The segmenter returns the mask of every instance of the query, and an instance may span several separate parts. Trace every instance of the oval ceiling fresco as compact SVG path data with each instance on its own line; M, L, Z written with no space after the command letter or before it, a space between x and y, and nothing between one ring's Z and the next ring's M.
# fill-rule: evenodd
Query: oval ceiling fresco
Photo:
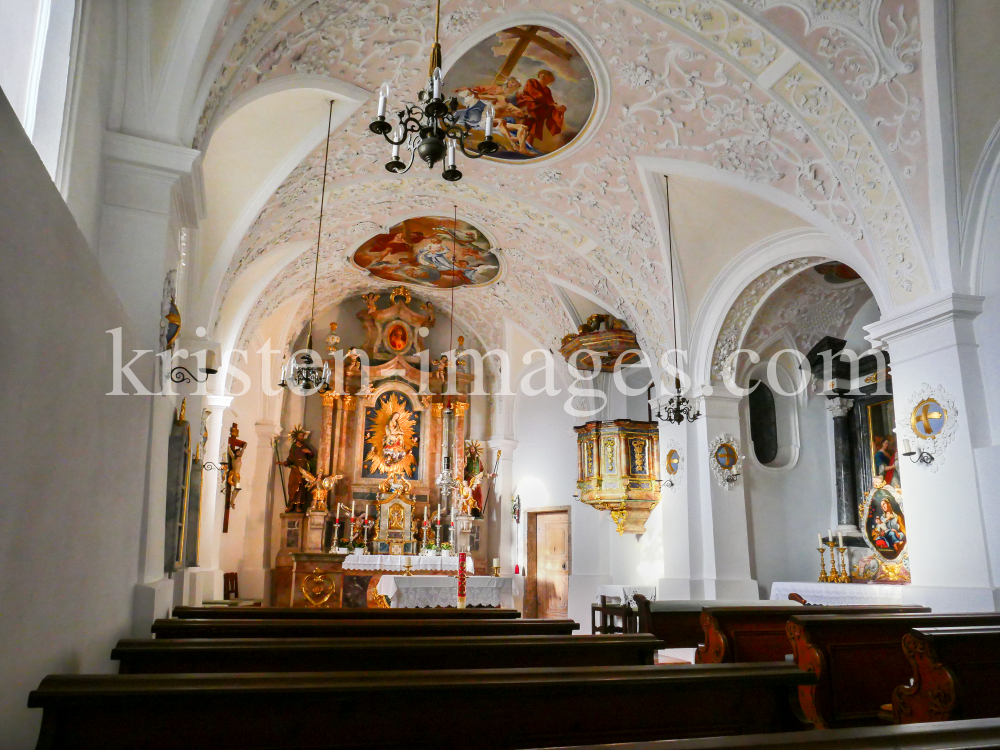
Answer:
M499 254L480 230L467 222L437 217L418 217L405 220L393 226L387 233L376 235L362 244L353 254L352 261L358 267L381 279L440 289L468 286L485 286L497 280L502 269Z
M513 26L488 37L474 46L453 65L445 77L444 90L459 101L458 120L472 128L472 137L468 142L471 149L484 138L483 115L487 105L494 105L496 120L494 136L502 148L492 157L507 160L530 160L551 154L570 144L585 128L594 110L596 90L592 73L579 50L562 35L543 26Z

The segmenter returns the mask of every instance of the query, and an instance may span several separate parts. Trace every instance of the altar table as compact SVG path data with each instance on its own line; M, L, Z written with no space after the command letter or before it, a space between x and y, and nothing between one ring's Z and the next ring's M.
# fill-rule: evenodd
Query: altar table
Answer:
M451 577L427 575L401 576L383 575L377 586L377 593L390 598L392 607L397 608L426 607L457 607L457 578ZM508 608L514 608L512 577L471 576L466 579L466 606L484 606Z
M901 585L868 584L847 584L808 582L774 582L771 587L770 600L787 600L788 594L793 592L798 594L811 604L824 605L903 605Z
M454 555L446 557L439 556L375 555L353 554L347 556L343 562L343 570L379 571L386 572L404 572L407 559L411 564L413 573L420 571L435 572L452 572L457 574L458 568L458 555ZM474 572L472 556L468 555L466 559L466 569L469 574Z

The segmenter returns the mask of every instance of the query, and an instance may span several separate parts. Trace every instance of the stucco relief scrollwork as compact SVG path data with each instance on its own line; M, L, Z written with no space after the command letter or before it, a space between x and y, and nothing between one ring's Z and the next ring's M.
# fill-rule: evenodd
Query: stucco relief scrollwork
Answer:
M935 474L945 462L945 452L957 436L960 413L951 394L940 385L933 387L927 383L923 383L920 388L908 397L903 405L903 410L897 413L897 420L905 420L903 425L896 424L898 434L909 436L914 449L927 453L934 457L934 461L928 464L919 464ZM932 437L922 437L915 432L913 422L922 415L913 416L919 404L928 400L932 400L943 409L940 430Z

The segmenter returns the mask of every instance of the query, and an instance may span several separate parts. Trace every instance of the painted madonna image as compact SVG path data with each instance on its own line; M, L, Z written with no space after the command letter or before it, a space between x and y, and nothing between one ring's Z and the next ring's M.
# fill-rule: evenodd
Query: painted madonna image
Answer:
M908 558L906 554L907 535L901 494L897 487L886 483L884 479L876 478L875 485L868 494L860 509L865 540L872 552L859 561L855 571L856 577L879 583L910 583Z

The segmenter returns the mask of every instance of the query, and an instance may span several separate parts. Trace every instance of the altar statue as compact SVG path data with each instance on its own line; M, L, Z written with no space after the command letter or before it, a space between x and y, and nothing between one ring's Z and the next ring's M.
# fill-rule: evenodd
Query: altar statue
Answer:
M291 444L287 458L283 465L290 468L288 480L288 492L286 512L304 512L310 505L308 487L302 471L312 474L315 463L315 450L306 443L309 433L300 426L294 426L290 433Z
M481 514L483 507L483 492L482 488L483 470L481 459L481 445L475 441L469 441L466 445L466 458L463 478L470 488L469 510L471 514L477 516ZM473 486L473 479L477 480Z
M243 454L246 448L247 443L239 438L239 431L237 423L232 423L230 431L230 436L227 443L227 455L224 491L225 495L225 506L222 532L227 534L230 509L235 508L235 499L241 488L240 483L240 474Z
M299 470L304 479L305 484L311 493L312 497L312 502L309 510L313 511L324 512L328 510L327 501L328 494L335 486L337 481L344 477L341 475L324 476L321 474L314 475L304 468Z

